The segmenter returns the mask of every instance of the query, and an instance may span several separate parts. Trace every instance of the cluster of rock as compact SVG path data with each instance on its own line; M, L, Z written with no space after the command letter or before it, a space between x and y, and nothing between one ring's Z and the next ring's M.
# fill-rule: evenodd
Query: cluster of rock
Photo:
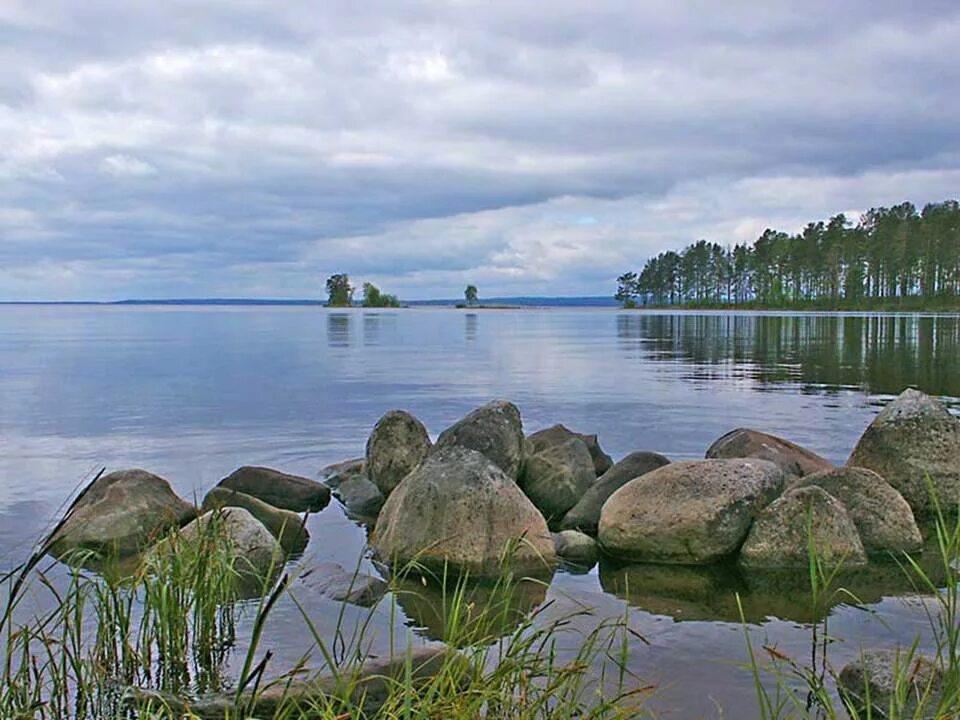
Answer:
M937 401L915 390L907 390L880 413L863 435L846 466L838 466L794 443L756 430L736 429L712 443L703 460L675 462L653 451L633 452L615 464L593 435L580 434L558 424L525 437L519 410L510 402L496 401L477 409L440 434L435 444L421 421L401 410L391 411L376 424L368 440L364 457L326 468L323 477L348 512L371 526L370 544L375 554L387 564L415 562L484 576L501 574L505 562L528 573L552 568L555 558L590 565L599 553L627 561L700 566L733 557L747 570L806 567L812 542L821 560L851 568L866 564L870 557L919 550L923 542L916 519L931 511L931 488L945 506L960 502L960 421Z
M551 572L558 558L589 565L599 553L629 561L699 566L735 556L745 569L805 567L811 538L822 560L856 567L873 555L917 550L923 542L915 518L931 512L933 491L945 507L960 502L960 421L937 401L917 391L908 389L874 418L845 466L838 466L791 442L755 430L737 429L712 444L703 460L676 462L652 451L633 452L614 464L594 435L579 434L559 424L525 437L520 410L510 402L496 401L478 408L439 434L434 443L423 423L407 412L394 410L381 417L369 436L364 457L327 467L322 483L264 468L243 467L221 481L206 497L200 509L177 497L165 480L139 469L102 476L77 501L47 547L60 558L78 550L123 555L144 550L168 528L202 522L203 514L227 507L234 518L227 525L248 564L262 565L279 549L288 554L302 551L308 538L301 513L322 510L332 493L349 513L371 527L369 542L376 557L390 567L409 563L481 576L500 576L506 568L527 574ZM254 553L250 543L267 546Z

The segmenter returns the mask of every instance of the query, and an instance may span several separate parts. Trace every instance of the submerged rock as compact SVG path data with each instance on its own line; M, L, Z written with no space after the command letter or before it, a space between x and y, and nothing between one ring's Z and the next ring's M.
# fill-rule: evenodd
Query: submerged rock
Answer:
M853 567L867 563L867 557L855 525L841 502L816 485L791 490L775 501L758 517L740 551L740 564L747 568L808 568L811 541L821 562L831 566Z
M369 480L374 483L383 495L388 496L401 480L420 464L430 451L432 445L425 427L416 417L402 410L392 410L384 415L376 424L367 442L365 468Z
M364 458L328 466L321 471L321 477L331 490L333 495L346 510L349 516L367 525L372 525L384 502L385 498L376 485L368 479L364 466Z
M463 447L441 447L432 454L391 493L379 515L370 542L377 556L386 563L402 564L414 561L441 571L447 563L452 571L467 572L474 576L497 576L501 574L505 554L509 555L507 565L523 572L543 572L552 569L555 559L553 542L543 516L508 475L479 452Z
M866 553L894 553L916 551L923 545L923 539L910 507L902 495L874 471L863 468L849 467L841 467L806 476L794 487L816 486L823 489L842 503L856 526Z
M561 444L573 438L581 439L587 447L593 462L595 476L600 476L610 468L613 464L612 458L604 452L600 445L596 434L585 434L574 432L559 423L548 428L536 432L527 437L529 454L537 453L549 447Z
M649 472L671 463L665 456L651 452L634 452L613 465L590 486L579 500L564 517L561 523L562 529L577 529L592 534L596 534L603 505L613 493L628 482Z
M598 538L602 549L613 556L640 562L700 564L713 562L737 551L746 536L757 513L778 495L784 484L784 474L773 462L751 459L728 459L679 462L667 465L630 481L612 494L602 508Z
M831 469L833 464L815 453L789 441L767 433L745 428L739 428L726 434L713 443L706 452L706 458L756 458L774 462L788 475L799 477Z
M876 472L899 491L917 515L929 515L934 511L926 478L928 478L942 508L956 508L960 501L960 420L954 416L938 401L915 389L908 389L881 411L864 432L849 459L846 465L868 468Z
M527 458L524 471L519 481L520 487L549 521L561 519L582 497L595 481L593 461L584 442L575 436L559 444L550 445Z
M243 466L221 481L218 486L245 493L276 507L297 512L316 512L321 510L330 502L330 490L327 486L307 478L291 475L269 468L253 466Z
M164 692L134 688L128 690L125 700L134 707L156 711L159 706L179 716L197 717L206 720L228 720L240 717L330 718L328 708L341 703L344 712L358 706L366 716L373 716L408 678L416 686L445 670L455 674L463 670L463 658L456 651L438 644L413 648L385 657L370 656L360 665L342 667L334 674L323 673L308 679L293 679L270 683L254 697L247 691L242 692L238 704L235 692L208 695L189 700Z
M556 553L558 557L570 563L587 568L591 567L596 563L598 556L598 550L596 540L577 530L565 530L553 535Z
M928 658L906 651L883 649L863 652L860 658L846 665L841 671L838 678L838 686L843 697L850 702L854 710L864 717L872 715L886 718L892 706L896 707L896 717L924 719L945 718L950 716L941 714L955 709L941 706L944 700L944 676L939 667ZM920 698L925 699L921 707Z
M209 492L204 499L201 509L204 513L227 506L244 508L263 524L278 541L286 553L293 554L302 552L308 543L309 535L304 524L304 518L291 511L277 508L258 499L241 492L222 487L216 487Z
M493 401L475 410L439 435L435 450L452 447L462 447L477 451L486 457L501 469L514 481L518 479L524 458L524 439L520 410L513 404L506 401Z
M349 572L341 565L334 563L319 563L301 576L301 580L309 589L338 602L345 602L366 607L374 606L388 591L388 584L380 578L361 572Z
M180 527L197 516L196 508L176 495L167 480L141 469L127 469L113 472L99 477L86 489L67 513L65 521L50 538L45 547L50 554L65 560L74 553L94 553L102 558L130 556L145 550L169 529Z

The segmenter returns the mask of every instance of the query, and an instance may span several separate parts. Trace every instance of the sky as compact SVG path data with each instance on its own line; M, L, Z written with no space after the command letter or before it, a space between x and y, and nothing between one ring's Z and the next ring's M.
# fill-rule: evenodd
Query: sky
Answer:
M767 226L793 232L812 220L910 200L918 205L960 196L960 2L864 0L790 2L590 0L362 3L351 0L256 2L249 0L0 0L0 300L96 300L203 297L322 298L327 275L347 271L355 284L368 280L405 299L454 298L471 282L485 295L612 295L616 276L664 250L678 249L702 237L725 245L754 240Z

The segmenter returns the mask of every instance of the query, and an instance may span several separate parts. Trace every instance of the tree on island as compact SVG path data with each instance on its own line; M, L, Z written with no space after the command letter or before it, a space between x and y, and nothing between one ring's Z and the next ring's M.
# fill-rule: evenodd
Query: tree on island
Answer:
M623 304L623 308L632 308L636 307L636 301L639 293L638 286L638 277L636 273L631 271L624 274L617 278L618 287L614 298Z
M466 288L464 294L467 305L473 305L477 304L478 300L478 291L475 285L470 284Z
M400 303L396 295L381 293L380 289L368 281L363 284L363 298L362 303L363 307L386 307L395 308L400 307Z
M349 277L346 273L338 273L329 277L326 281L326 287L328 295L328 300L327 305L331 307L348 307L352 305L354 289L350 284Z

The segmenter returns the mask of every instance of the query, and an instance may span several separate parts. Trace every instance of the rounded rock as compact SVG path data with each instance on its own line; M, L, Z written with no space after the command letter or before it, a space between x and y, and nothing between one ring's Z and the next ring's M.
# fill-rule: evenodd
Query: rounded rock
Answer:
M457 446L474 450L481 453L499 467L513 480L517 480L524 460L525 441L520 410L513 404L506 401L493 401L473 411L439 435L435 449Z
M402 410L392 410L384 415L376 424L367 441L365 461L365 470L368 477L377 487L384 496L388 496L401 481L420 464L430 451L431 442L426 428L416 417Z

